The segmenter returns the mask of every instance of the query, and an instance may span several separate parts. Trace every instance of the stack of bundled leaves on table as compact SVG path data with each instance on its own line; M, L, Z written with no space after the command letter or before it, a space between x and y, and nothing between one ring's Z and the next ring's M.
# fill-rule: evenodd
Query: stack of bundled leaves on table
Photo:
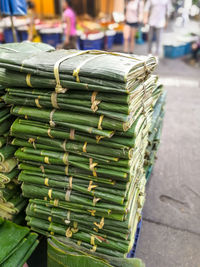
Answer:
M14 157L14 153L18 149L10 145L11 141L9 137L9 133L10 127L14 120L13 116L10 113L10 107L4 103L3 98L5 91L4 86L0 86L0 216L6 219L13 220L19 224L24 218L24 214L22 214L28 201L22 197L21 190L19 183L17 179L19 172L17 168L17 161ZM13 44L9 44L0 46L0 51L5 52L10 51L15 52L14 48L17 47ZM25 43L23 46L23 50L30 49L30 45L27 47ZM33 47L40 51L37 44L36 45L32 44ZM22 46L18 46L19 48ZM4 71L6 70L2 69Z
M18 225L14 223L9 221L4 221L1 217L0 220L0 266L3 267L22 267L31 255L33 251L34 251L38 244L38 243L37 239L38 235L34 233L30 233L30 229Z
M164 107L166 99L166 91L162 91L164 90L160 84L155 90L154 92L155 100L153 104L153 110L154 110L152 118L151 126L149 130L148 145L146 150L144 166L146 173L146 178L148 181L152 172L153 166L155 162L157 152L159 147L162 129L163 124L163 120L165 112L164 111ZM159 97L156 96L160 95L159 96Z
M152 57L141 57L98 51L61 51L19 53L9 52L0 53L0 80L8 89L4 99L7 104L13 104L12 113L19 118L11 126L11 134L14 138L11 144L20 147L15 154L19 161L20 174L18 179L23 182L22 188L24 196L30 198L30 203L27 209L27 217L28 225L37 232L47 235L57 235L64 236L78 243L80 247L89 249L94 252L115 257L124 257L132 248L136 229L144 199L145 183L144 158L152 115L152 106L155 99L153 93L156 87L157 77L151 74L156 65L156 59Z

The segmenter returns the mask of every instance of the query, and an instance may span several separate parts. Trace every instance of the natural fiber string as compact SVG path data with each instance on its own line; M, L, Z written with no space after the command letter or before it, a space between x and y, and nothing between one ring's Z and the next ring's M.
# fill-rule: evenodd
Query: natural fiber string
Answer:
M49 198L52 199L52 195L53 189L49 189L48 194Z
M47 133L49 137L53 139L54 138L51 134L51 128L48 128L48 129Z
M74 140L75 138L75 129L70 129L70 140Z
M59 107L57 101L57 93L55 92L54 91L51 95L51 101L52 107L56 108L54 109L59 109Z
M64 57L63 57L56 62L54 66L54 74L56 81L56 87L55 89L56 93L65 93L67 90L67 88L63 88L60 81L59 68L61 63L65 62L64 61L76 56L80 55L86 52L84 51L82 52L76 52L72 54L68 55Z
M49 182L48 184L49 180L48 178L45 178L44 183L45 186L49 187Z
M93 163L93 159L91 157L89 160L89 167L92 172L93 172L93 176L97 177L96 169L94 168L99 164L97 163Z
M39 102L39 97L35 99L35 103L38 108L42 108L42 107Z
M103 216L99 224L96 222L94 222L94 225L98 227L99 229L103 229L104 223L104 218Z
M60 200L56 199L54 201L54 206L58 207L57 206L59 205L59 201Z
M96 142L99 143L101 139L105 138L103 137L105 136L96 136Z
M46 164L50 164L49 159L49 157L47 156L44 157L44 161Z
M101 200L102 199L94 197L93 200L93 205L95 206L97 202Z
M73 190L72 189L73 181L73 178L72 175L69 179L69 189Z
M53 120L53 116L56 110L57 109L53 109L50 114L50 119L49 123L51 127L55 127L56 124L55 123Z
M87 142L85 142L83 146L83 149L82 149L84 153L87 153Z
M73 76L76 77L76 82L79 82L80 84L80 80L79 73L81 68L87 63L92 60L93 60L98 57L103 56L101 55L96 55L93 57L87 58L85 61L81 62L77 68L73 71Z
M97 187L97 185L93 185L93 181L90 181L89 183L88 190L89 192Z
M32 144L34 149L37 149L35 142L36 140L33 138L29 138L28 143Z
M29 87L33 87L31 83L31 74L27 74L26 77L26 82Z
M95 216L96 210L86 210L91 213L91 216Z
M67 165L65 168L65 175L68 175L68 170L69 166Z
M62 145L64 151L66 152L66 149L67 139L65 139Z
M102 126L101 126L103 121L104 115L101 115L99 119L98 125L98 129L101 130L102 130Z
M95 112L98 110L98 105L102 102L98 100L96 100L96 95L97 97L98 92L94 91L92 94L91 99L91 104L92 102L91 109L94 113Z
M70 238L71 236L72 238L72 234L73 234L70 227L66 230L65 236L66 234L66 237Z
M64 153L63 158L63 163L66 165L68 165L68 158L69 154L68 153Z
M65 199L67 202L71 202L70 201L71 190L67 190L65 197Z

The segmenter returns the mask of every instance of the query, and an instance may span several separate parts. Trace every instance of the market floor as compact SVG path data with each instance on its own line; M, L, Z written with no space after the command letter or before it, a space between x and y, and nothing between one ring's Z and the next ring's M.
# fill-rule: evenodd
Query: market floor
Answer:
M136 257L143 259L147 267L200 267L200 173L200 87L200 69L189 66L181 59L172 60L168 59L161 59L157 71L161 79L164 84L168 94L166 106L166 112L160 148L158 154L158 158L154 168L153 173L147 186L147 194L145 206L143 212L143 224L136 254ZM145 46L136 46L136 54L144 54Z

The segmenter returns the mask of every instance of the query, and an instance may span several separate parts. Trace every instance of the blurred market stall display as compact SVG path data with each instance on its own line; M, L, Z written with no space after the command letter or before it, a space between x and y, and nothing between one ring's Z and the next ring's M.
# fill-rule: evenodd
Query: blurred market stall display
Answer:
M27 14L27 9L26 0L0 0L0 12L2 16L9 16L10 18L11 27L7 29L8 32L5 31L8 36L8 33L11 39L11 37L13 38L8 41L13 41L17 42L18 40L18 39L14 23L13 18L13 16L23 16Z

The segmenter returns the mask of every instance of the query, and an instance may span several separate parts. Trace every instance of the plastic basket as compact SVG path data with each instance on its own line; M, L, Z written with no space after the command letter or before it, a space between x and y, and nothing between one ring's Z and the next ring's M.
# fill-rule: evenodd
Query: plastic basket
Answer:
M137 229L136 231L134 244L130 252L128 253L127 258L134 258L136 253L137 246L140 234L142 225L142 217L141 220L138 222Z
M3 32L4 36L4 39L5 43L10 43L14 42L14 40L12 30L11 28L5 28ZM18 31L16 31L17 39L17 41L20 41L19 34L18 36Z
M185 55L185 44L183 45L178 46L166 45L164 47L164 54L166 58L177 58L181 57Z
M150 179L153 169L153 165L151 165L148 169L147 173L146 174L146 180L148 181Z
M115 44L119 44L120 45L121 44L122 45L124 41L123 32L117 32L114 38L114 42Z
M21 31L23 30L19 30L17 31L20 41L24 41L28 40L28 32L25 30Z
M40 33L41 38L42 42L46 43L55 47L59 44L62 43L62 34L60 33Z
M82 42L82 46L83 50L99 50L103 49L104 45L104 38L100 38L102 39L92 40L84 39L86 40L81 40Z
M190 42L186 44L185 47L185 55L190 54L192 51L192 46Z

